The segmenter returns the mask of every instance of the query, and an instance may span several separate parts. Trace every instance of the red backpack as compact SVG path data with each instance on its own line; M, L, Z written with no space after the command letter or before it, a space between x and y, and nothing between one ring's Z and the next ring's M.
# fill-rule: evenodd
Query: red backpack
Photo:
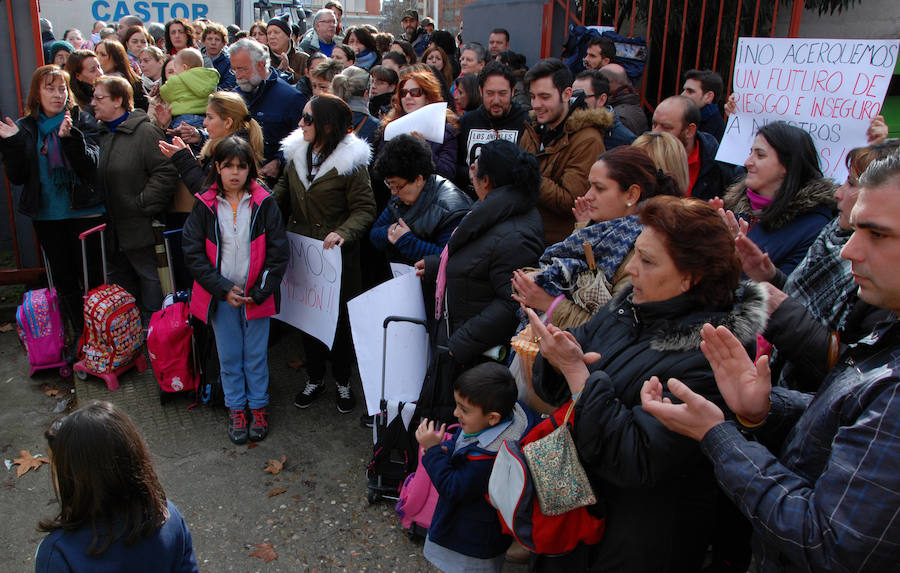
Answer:
M490 478L488 492L489 501L498 511L503 532L512 535L524 547L534 553L548 555L562 554L572 550L580 543L591 545L599 543L605 530L605 520L590 513L587 507L580 507L560 515L548 516L542 513L528 464L522 452L522 446L548 435L563 422L570 403L567 402L535 427L518 442L504 441L498 452Z
M153 371L160 387L163 392L177 392L197 389L199 382L199 373L194 370L192 358L192 345L193 329L189 323L190 313L188 303L178 302L154 313L151 317L147 338L147 345Z

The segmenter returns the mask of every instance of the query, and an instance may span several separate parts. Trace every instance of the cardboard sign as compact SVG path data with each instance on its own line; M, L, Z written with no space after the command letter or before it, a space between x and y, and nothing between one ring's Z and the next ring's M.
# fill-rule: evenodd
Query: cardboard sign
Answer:
M845 161L847 153L854 148L867 145L866 131L872 118L880 114L882 104L896 64L900 45L899 40L852 40L785 38L740 38L734 68L733 89L738 111L730 117L716 159L724 162L742 165L747 157L757 130L771 121L785 121L810 133L819 153L820 167L825 176L842 183L847 177Z
M339 312L342 266L340 247L324 250L323 242L294 233L287 232L291 254L281 287L280 313L273 317L290 324L323 342L330 349L333 344Z
M386 332L382 326L387 316L401 316L425 320L425 308L420 279L414 272L405 274L381 284L347 302L350 323L368 414L373 415L378 412L381 395L383 341L387 332L387 367L385 371L385 399L408 402L418 399L424 379L429 357L428 337L424 327L406 322L391 322Z

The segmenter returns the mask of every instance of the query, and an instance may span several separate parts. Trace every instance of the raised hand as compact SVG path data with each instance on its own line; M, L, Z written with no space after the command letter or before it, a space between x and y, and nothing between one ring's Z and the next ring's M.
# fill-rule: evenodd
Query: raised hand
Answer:
M582 224L586 224L590 222L590 202L585 197L581 196L576 198L572 210L576 223Z
M511 279L512 287L512 298L521 304L542 311L546 311L552 303L554 298L535 282L532 273L526 273L520 270L515 270Z
M159 140L158 145L160 151L165 157L170 158L178 151L181 149L188 149L190 154L190 150L188 146L181 138L177 136L173 138L171 145L163 140Z
M533 310L523 306L524 311L530 322L534 336L534 341L538 343L542 356L565 377L572 395L580 392L583 388L589 375L587 365L594 363L601 358L600 354L593 352L584 353L579 343L570 332L562 330L551 324L544 325Z
M72 125L72 119L70 111L66 111L65 115L61 124L58 131L58 137L65 137L69 136L71 131Z
M717 328L705 323L701 331L702 341L700 347L710 364L716 379L717 386L730 409L744 421L753 424L763 422L770 408L771 375L768 363L768 356L761 357L755 365L737 338L724 325Z
M416 430L415 435L417 442L426 450L433 446L440 444L446 430L446 424L442 424L436 433L436 421L430 421L426 418L423 418Z
M17 125L10 117L6 117L4 121L0 123L0 138L5 139L13 136L19 132L19 129Z
M743 233L739 233L735 240L735 245L741 257L743 270L748 277L758 282L769 282L776 276L776 268L770 259L769 255L761 250L756 244Z

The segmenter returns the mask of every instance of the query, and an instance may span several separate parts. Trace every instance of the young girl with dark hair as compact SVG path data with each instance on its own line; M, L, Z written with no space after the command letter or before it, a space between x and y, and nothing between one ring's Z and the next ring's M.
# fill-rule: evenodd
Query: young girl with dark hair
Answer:
M60 509L56 517L39 522L39 530L50 533L40 544L36 557L35 571L41 573L60 571L78 572L124 570L135 572L198 572L190 530L176 507L168 500L152 466L149 451L131 420L120 410L108 402L92 402L58 420L45 432Z
M203 322L211 324L215 334L226 406L230 412L228 434L234 444L263 440L268 432L268 385L267 346L270 316L277 314L280 300L280 282L287 266L289 250L281 214L270 193L257 180L256 156L250 144L238 136L230 136L218 143L213 154L214 170L210 171L208 182L212 183L204 193L197 195L198 201L184 226L183 245L186 265L195 279L191 299L191 313ZM249 405L252 417L249 430L245 408Z
M303 334L308 380L304 388L295 398L294 405L305 409L323 392L326 362L330 360L338 391L337 408L340 413L350 413L356 404L350 386L353 352L346 301L360 293L362 280L360 269L360 243L375 219L376 209L367 168L371 157L370 146L352 132L352 112L346 103L333 95L314 96L303 110L299 128L283 141L282 148L287 164L274 192L282 211L289 214L287 230L322 241L325 249L340 247L342 264L339 319L331 350L310 335Z

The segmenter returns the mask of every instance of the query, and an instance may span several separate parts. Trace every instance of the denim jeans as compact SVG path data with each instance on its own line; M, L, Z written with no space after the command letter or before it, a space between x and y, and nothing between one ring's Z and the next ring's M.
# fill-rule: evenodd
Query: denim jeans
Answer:
M226 406L230 409L243 409L249 404L250 409L258 409L267 406L269 402L268 388L269 376L267 361L267 344L269 332L269 317L246 320L243 307L236 308L223 301L218 301L211 318L211 322L215 335L220 364L221 377Z

